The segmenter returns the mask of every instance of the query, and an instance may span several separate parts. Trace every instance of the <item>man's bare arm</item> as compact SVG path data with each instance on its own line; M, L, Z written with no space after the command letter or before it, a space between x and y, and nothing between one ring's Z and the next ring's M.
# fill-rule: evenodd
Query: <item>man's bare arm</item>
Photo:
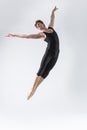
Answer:
M58 9L55 5L55 7L52 11L50 19L49 27L53 27L54 25L55 14L54 14L57 9Z
M7 37L11 37L24 38L28 38L37 39L44 38L44 34L43 33L33 34L28 35L26 34L13 34L9 33L7 36Z

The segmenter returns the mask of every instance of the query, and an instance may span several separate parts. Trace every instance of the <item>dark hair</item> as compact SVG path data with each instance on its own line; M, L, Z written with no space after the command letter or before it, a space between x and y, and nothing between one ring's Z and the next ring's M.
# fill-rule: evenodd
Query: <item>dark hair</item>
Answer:
M35 27L37 27L37 23L41 23L44 24L42 20L36 20L35 25Z

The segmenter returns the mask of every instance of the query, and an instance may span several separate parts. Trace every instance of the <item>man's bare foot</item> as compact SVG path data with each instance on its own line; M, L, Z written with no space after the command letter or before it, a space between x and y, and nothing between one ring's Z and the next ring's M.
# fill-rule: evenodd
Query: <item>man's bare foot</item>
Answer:
M34 93L32 92L31 91L27 98L28 101L31 97L32 97Z

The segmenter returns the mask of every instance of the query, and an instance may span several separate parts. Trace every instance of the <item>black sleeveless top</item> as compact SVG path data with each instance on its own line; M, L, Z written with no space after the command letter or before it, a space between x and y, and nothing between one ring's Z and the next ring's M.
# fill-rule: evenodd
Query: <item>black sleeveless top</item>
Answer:
M50 52L50 53L54 55L59 52L59 40L58 36L56 32L52 27L48 27L48 29L52 29L54 31L52 33L44 32L42 33L45 33L46 37L44 41L45 41L49 44L47 44L47 49L46 50Z

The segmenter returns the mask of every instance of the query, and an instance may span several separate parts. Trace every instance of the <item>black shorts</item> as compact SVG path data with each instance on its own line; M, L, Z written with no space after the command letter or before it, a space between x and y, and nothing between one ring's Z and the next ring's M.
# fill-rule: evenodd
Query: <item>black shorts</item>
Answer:
M44 78L46 78L52 68L53 68L57 61L59 53L59 50L58 53L55 55L53 55L48 51L47 50L43 57L41 62L40 67L38 71L37 75L40 76Z

